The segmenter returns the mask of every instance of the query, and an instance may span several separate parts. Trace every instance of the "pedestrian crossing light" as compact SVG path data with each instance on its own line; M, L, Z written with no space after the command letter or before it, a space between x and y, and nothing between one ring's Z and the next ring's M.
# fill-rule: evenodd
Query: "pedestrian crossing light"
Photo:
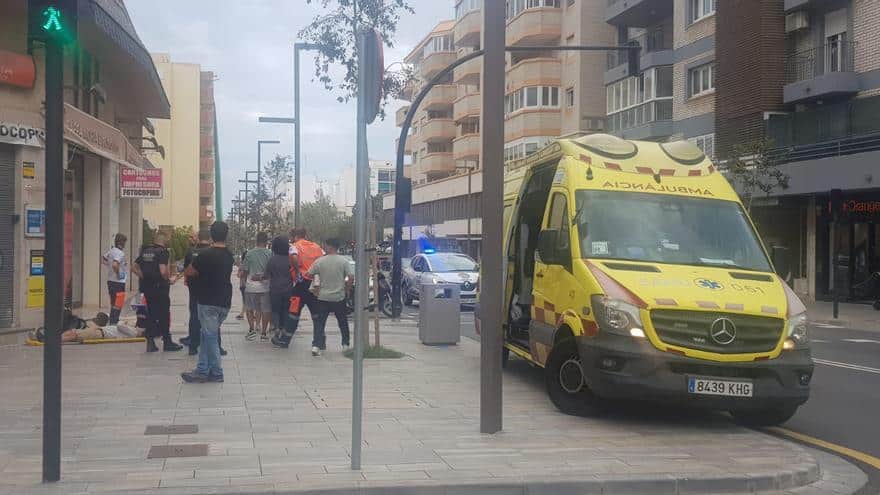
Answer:
M63 44L68 44L74 42L76 38L77 15L77 0L29 0L30 37L43 42L54 41Z

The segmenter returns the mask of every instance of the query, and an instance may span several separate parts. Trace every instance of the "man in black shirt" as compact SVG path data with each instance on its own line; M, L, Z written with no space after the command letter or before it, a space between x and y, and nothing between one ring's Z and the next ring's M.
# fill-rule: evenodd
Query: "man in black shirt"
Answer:
M225 246L229 226L223 222L216 222L211 226L210 233L213 243L211 247L203 249L184 273L196 288L198 295L198 312L201 329L201 340L197 367L191 372L182 373L183 380L189 383L223 382L219 341L218 340L220 327L227 316L231 305L232 291L231 275L235 257Z
M141 280L141 287L147 301L147 326L145 334L147 346L147 352L158 352L154 339L161 336L163 340L163 351L178 351L183 347L173 341L170 332L170 290L169 251L165 248L166 236L162 233L157 233L153 245L145 248L135 262L133 272L138 275Z
M189 347L189 355L197 355L200 342L200 334L201 328L198 317L198 289L193 279L185 276L185 284L187 285L189 293L189 321L188 325L189 335L179 342ZM190 266L195 258L199 255L200 250L210 247L211 243L210 232L208 229L201 229L198 234L197 239L192 239L193 245L187 252L184 259L184 270ZM227 355L226 351L222 347L222 341L218 334L218 342L220 342L220 351L221 355Z

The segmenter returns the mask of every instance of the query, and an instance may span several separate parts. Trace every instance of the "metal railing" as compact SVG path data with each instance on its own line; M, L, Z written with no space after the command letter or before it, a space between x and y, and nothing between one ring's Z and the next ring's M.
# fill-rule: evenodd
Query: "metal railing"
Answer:
M785 163L818 159L835 157L875 151L880 151L880 132L857 136L849 136L844 138L803 145L775 148L770 151L770 155L780 162Z
M636 42L642 49L642 54L672 49L672 41L671 36L667 37L665 30L661 27L655 27L647 30L642 34L630 38L627 43ZM630 52L608 52L606 66L608 70L615 68L628 62Z
M857 44L851 41L847 42L838 41L828 43L793 53L787 56L785 60L785 78L787 84L811 79L824 74L835 72L852 72L854 68L854 55Z

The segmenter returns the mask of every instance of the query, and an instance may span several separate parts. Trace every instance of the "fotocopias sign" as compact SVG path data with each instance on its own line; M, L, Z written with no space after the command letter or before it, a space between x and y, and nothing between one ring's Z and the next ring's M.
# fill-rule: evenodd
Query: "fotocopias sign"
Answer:
M141 170L125 167L120 167L120 198L147 199L163 199L163 182L162 169L149 169Z

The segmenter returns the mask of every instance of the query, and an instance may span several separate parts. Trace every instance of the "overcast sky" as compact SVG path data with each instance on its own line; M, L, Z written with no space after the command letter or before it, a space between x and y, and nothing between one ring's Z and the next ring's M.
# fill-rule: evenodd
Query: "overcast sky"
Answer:
M253 169L256 163L256 141L262 139L279 139L281 145L263 145L264 158L276 153L293 155L293 125L257 124L257 115L293 116L293 45L298 31L323 10L302 0L125 0L139 35L149 51L169 53L174 62L199 63L203 69L216 72L215 95L218 114L224 210L228 212L229 202L237 193L244 170ZM355 102L341 103L318 82L313 82L314 58L304 51L301 56L303 167L303 201L313 199L315 176L335 181L345 167L352 166L355 158ZM405 14L400 23L394 49L386 49L386 65L399 60L438 22L452 17L452 0L409 0L416 14ZM383 123L378 121L369 128L370 158L394 161L394 142L399 130L394 125L394 112L403 102L394 102L387 109L389 115Z

